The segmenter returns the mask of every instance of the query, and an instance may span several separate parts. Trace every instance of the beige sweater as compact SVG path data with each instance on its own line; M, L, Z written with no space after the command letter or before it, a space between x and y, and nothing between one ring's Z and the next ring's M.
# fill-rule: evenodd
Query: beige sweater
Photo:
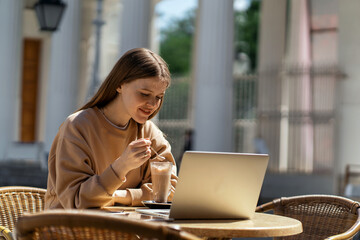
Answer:
M61 126L55 138L50 151L48 162L49 173L48 175L47 192L45 198L45 208L94 208L101 207L112 204L112 195L114 191L120 189L129 191L132 199L132 205L137 206L141 205L141 200L151 200L151 175L148 161L140 167L129 172L124 183L119 179L120 173L115 171L112 167L112 163L120 156L131 141L141 138L149 138L152 142L152 147L159 153L176 166L169 143L164 137L162 132L150 121L142 125L137 123L131 119L127 129L121 130L109 122L104 116L99 109L95 107L77 112L69 116ZM172 178L172 184L175 188L176 182L176 168L174 167ZM153 152L151 159L155 156Z

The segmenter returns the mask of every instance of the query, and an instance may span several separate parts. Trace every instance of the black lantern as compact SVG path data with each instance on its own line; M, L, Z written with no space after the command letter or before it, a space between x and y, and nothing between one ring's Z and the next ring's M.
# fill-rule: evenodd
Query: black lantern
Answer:
M40 26L40 30L45 31L56 31L59 24L61 20L62 15L65 9L66 5L65 3L61 2L61 0L39 0L39 2L34 5L34 7Z

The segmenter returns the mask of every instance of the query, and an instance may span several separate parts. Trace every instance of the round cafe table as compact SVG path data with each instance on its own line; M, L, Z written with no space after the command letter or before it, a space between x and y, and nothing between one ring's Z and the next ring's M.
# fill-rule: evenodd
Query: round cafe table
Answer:
M249 220L175 220L177 221L166 223L174 227L191 233L200 237L217 238L226 238L257 237L274 237L294 235L302 232L302 226L301 222L295 219L277 215L262 213L255 213L254 217Z
M215 238L240 238L244 237L248 238L257 237L275 237L295 235L302 232L302 226L301 222L295 219L287 217L264 213L255 213L253 218L248 220L181 220L167 221L165 220L161 221L161 218L153 218L135 211L138 209L147 209L143 207L129 207L113 206L102 208L104 210L116 213L117 212L133 219L150 221L155 219L156 223L169 225L174 228L184 230L200 237Z

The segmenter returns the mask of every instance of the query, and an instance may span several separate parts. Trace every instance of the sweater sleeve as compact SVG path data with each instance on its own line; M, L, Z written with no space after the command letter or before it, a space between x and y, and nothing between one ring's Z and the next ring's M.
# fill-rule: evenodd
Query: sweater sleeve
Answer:
M165 138L162 132L151 122L150 129L151 127L151 133L149 134L153 149L154 149L162 156L166 158L165 162L166 161L172 162L173 166L171 178L171 185L172 185L170 194L169 201L171 201L174 193L177 182L176 169L176 165L175 160L171 152L171 147L169 143ZM142 206L141 201L146 200L152 200L152 184L150 166L150 162L155 161L160 161L156 157L155 153L152 152L150 160L145 163L144 168L144 176L140 188L127 189L130 193L132 201L132 206Z
M112 204L112 193L123 184L117 173L116 174L111 165L102 173L99 175L95 174L92 158L91 149L90 149L80 133L76 131L75 127L66 125L67 129L63 131L67 134L60 135L56 152L57 157L56 158L56 193L61 204L65 208L88 208L101 207Z

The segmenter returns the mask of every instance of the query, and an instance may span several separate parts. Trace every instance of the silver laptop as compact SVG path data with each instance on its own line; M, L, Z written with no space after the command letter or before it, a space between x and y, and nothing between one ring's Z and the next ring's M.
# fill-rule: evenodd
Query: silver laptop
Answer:
M249 219L253 217L267 167L269 156L265 154L224 153L217 152L188 151L184 153L180 169L179 178L170 210L169 219ZM161 210L157 213L159 216L165 213Z

